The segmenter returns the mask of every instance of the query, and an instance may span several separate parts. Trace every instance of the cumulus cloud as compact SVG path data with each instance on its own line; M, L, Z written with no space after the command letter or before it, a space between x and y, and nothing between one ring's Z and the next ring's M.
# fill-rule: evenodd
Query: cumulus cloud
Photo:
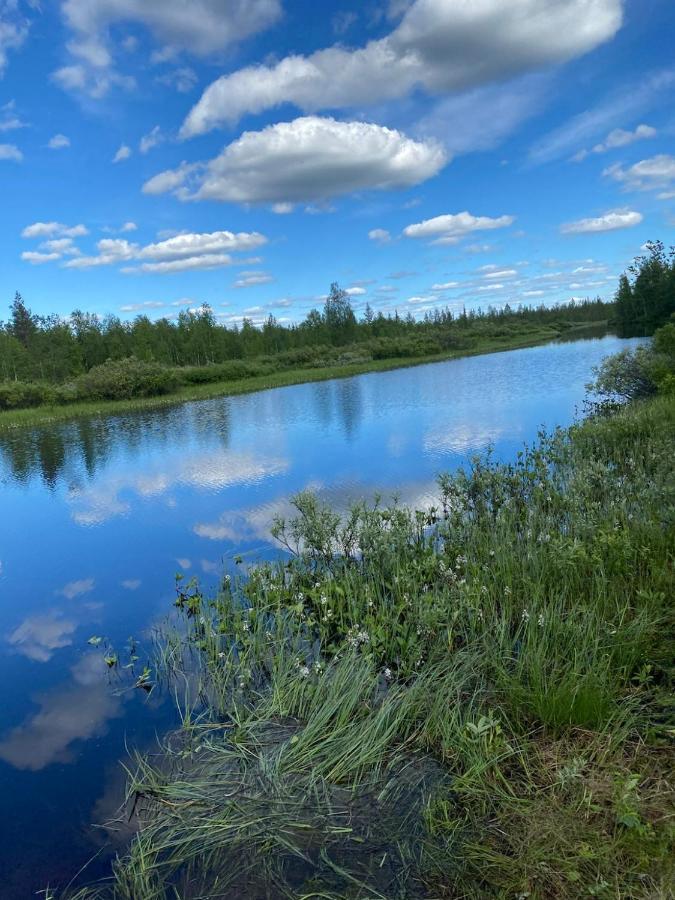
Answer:
M62 134L55 134L49 141L47 145L49 149L56 149L54 150L62 149L70 147L71 143L69 138Z
M477 231L492 230L510 226L515 221L515 217L510 215L504 215L494 218L483 216L475 216L466 211L458 213L442 215L407 226L402 233L407 237L414 238L432 239L433 244L454 244L467 235Z
M115 154L113 158L113 163L116 163L127 160L132 154L132 150L128 145L122 144L118 149Z
M615 164L603 170L603 175L612 179L623 185L625 189L639 191L661 191L667 193L675 184L675 156L664 154L660 154L653 157L642 160L626 168L619 164ZM661 195L663 199L667 199Z
M378 243L383 244L387 243L391 241L391 235L389 231L385 229L379 228L371 229L368 233L369 239Z
M183 50L203 57L221 50L271 25L281 14L281 0L230 0L226 5L220 0L193 0L189 4L183 0L65 0L62 7L64 19L73 36L67 45L74 62L55 73L55 79L65 87L85 91L94 96L102 96L116 84L124 84L128 79L114 71L116 46L110 36L115 26L124 23L144 26L163 49L154 55L154 61L167 61Z
M39 265L55 261L61 258L61 253L53 252L46 253L38 251L25 251L21 253L21 259L26 262L32 265Z
M70 226L57 222L51 222L37 222L25 227L21 234L22 237L28 239L44 237L46 238L59 237L67 237L72 238L88 235L88 230L82 223L75 226Z
M220 155L207 164L187 165L158 174L143 187L146 194L174 191L180 199L218 200L249 204L283 204L326 199L333 196L361 190L404 188L417 184L435 175L446 162L446 153L435 141L417 142L395 130L363 122L341 122L334 119L311 116L269 126L258 132L247 132L224 149Z
M73 257L62 263L64 268L85 269L128 263L134 264L121 268L123 272L167 273L217 268L234 264L235 260L231 254L255 249L267 243L267 237L257 232L240 232L221 231L209 233L183 233L158 242L143 245L121 238L107 238L97 241L97 255L83 255L70 243L64 243L65 239L46 241L39 249L48 249L50 253L28 251L21 255L25 261L35 264L54 261L68 255ZM22 235L27 238L51 235L77 235L88 233L83 225L70 228L59 223L36 223L24 229ZM120 231L127 232L137 230L134 222L126 222Z
M587 218L564 224L560 228L561 233L566 234L599 233L636 226L644 219L641 213L624 208L610 211L596 218Z
M21 162L23 159L23 154L17 146L13 144L0 144L0 161L5 160L10 161Z
M251 66L220 78L208 87L183 124L182 133L187 138L226 123L234 123L245 113L257 113L290 102L305 112L367 105L405 97L417 89L436 94L463 89L552 64L563 62L589 51L615 34L622 22L622 0L568 0L564 4L553 0L476 0L472 3L449 3L445 0L415 0L405 11L403 19L390 34L355 50L334 46L306 56L292 55L271 66Z

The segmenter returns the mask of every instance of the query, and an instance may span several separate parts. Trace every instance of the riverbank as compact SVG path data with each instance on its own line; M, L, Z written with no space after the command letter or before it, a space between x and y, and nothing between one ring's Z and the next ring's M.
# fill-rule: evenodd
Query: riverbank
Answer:
M546 328L529 333L481 342L471 349L427 356L374 360L315 368L302 368L285 370L266 375L231 381L189 385L185 385L170 394L119 401L85 401L62 405L49 405L13 410L0 410L0 432L19 427L42 426L84 416L113 415L154 409L192 401L256 392L272 388L321 381L426 364L460 358L523 348L547 343L561 338L572 339L607 327L607 323L593 322L576 325L564 331Z
M202 596L197 583L178 581L176 603L185 627L158 635L160 653L153 675L198 687L183 709L183 728L153 757L135 757L128 791L141 828L110 882L69 897L156 900L173 890L186 900L202 896L392 898L513 896L570 900L582 896L647 898L667 896L672 882L672 699L672 619L675 398L659 396L544 438L511 465L486 462L440 480L437 504L417 510L360 505L343 521L308 494L298 497L296 520L276 523L274 534L292 554L291 563L261 564L239 580L225 580L217 597Z

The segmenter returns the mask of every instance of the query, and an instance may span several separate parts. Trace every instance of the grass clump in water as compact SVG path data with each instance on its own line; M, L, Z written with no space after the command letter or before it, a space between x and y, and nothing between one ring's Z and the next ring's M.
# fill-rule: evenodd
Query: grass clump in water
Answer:
M275 523L274 534L291 552L288 559L252 568L242 580L225 580L218 597L204 597L195 582L179 583L177 605L186 618L186 633L161 640L165 665L199 687L181 732L168 738L156 758L136 757L128 788L140 821L137 835L107 883L69 895L78 898L411 898L418 897L647 898L671 896L672 796L668 781L673 732L671 694L673 520L675 504L672 470L675 400L659 397L547 436L508 465L477 458L469 471L440 478L438 505L421 510L361 503L341 518L308 494L297 497L297 518Z

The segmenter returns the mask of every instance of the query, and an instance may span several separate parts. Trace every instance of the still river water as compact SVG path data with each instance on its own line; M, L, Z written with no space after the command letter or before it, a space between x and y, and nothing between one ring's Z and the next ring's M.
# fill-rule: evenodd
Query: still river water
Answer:
M101 832L90 825L111 818L120 800L125 743L146 748L174 722L172 702L110 681L99 650L87 642L95 634L121 648L131 635L147 646L149 630L171 610L176 571L197 576L208 585L241 553L245 559L272 553L268 531L273 515L289 511L289 496L309 487L338 507L357 497L396 493L406 504L425 504L435 497L435 477L491 446L497 459L509 459L544 426L568 425L581 405L592 368L606 355L633 343L610 336L533 348L187 404L161 410L110 417L85 418L43 429L26 429L0 435L0 818L0 897L28 899L36 890L63 882L99 850L89 876L99 875L105 861Z

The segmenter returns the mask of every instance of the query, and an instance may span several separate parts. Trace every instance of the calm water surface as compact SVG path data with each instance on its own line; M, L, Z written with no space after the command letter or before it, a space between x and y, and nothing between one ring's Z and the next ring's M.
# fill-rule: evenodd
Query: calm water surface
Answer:
M235 554L253 557L272 552L267 531L274 515L289 510L289 496L309 487L340 507L354 497L397 493L405 503L422 504L435 498L435 475L455 468L490 445L499 459L513 458L524 442L533 441L540 427L570 423L581 404L592 367L606 355L634 342L607 337L552 345L184 405L169 409L105 418L86 418L45 429L20 430L0 437L0 817L0 896L26 899L35 890L67 880L103 843L89 824L109 819L119 801L125 742L146 747L173 722L172 703L111 684L99 651L86 642L93 634L107 637L117 649L132 635L147 643L148 630L170 611L177 570L213 584Z

